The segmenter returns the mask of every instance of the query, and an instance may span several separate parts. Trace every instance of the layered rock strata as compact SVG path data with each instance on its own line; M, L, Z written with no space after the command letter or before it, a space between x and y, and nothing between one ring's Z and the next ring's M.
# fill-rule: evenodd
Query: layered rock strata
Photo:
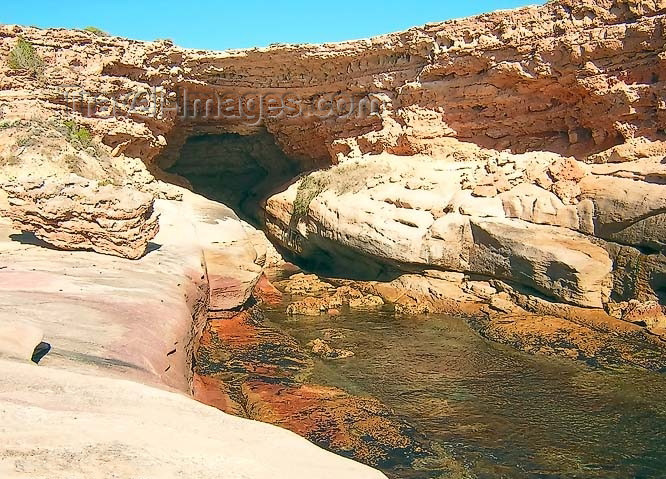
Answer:
M97 161L145 186L151 180L145 171L119 172L138 158L160 175L159 167L179 166L180 156L211 133L221 139L271 134L286 156L294 160L288 170L309 168L385 152L405 158L418 154L441 161L469 164L475 160L499 159L484 166L487 171L461 179L473 196L493 198L502 193L502 208L493 199L470 206L463 196L457 204L465 210L501 217L500 208L510 217L570 229L642 250L659 248L660 210L658 203L633 216L614 218L613 209L633 206L603 196L603 191L640 190L637 196L658 197L663 176L659 155L663 155L663 34L664 4L653 1L628 2L604 0L558 1L535 7L434 24L368 40L320 45L278 45L254 50L211 52L180 49L167 42L145 43L66 30L45 31L15 26L2 26L0 53L8 53L19 36L31 41L47 65L37 86L32 75L0 66L3 90L0 106L14 144L5 145L4 152L29 163L40 156L39 145L28 145L20 134L27 127L38 139L49 120L67 116L74 105L77 123L92 133L99 159L89 158L89 148L76 153L86 162L85 174L101 174L88 165ZM299 99L303 114L266 116L249 121L241 116L219 118L201 109L218 94L266 95L286 92ZM311 113L319 98L346 93L358 103L362 98L375 99L381 107L372 114L323 116ZM513 153L549 151L559 154L539 157L548 174L528 171L525 179L502 162L505 148ZM600 285L583 285L578 299L556 294L557 299L598 306L606 290ZM582 183L580 167L550 166L569 155L595 165ZM271 142L262 140L255 148L231 146L256 160ZM138 105L120 101L128 91L147 92L156 89ZM404 227L429 221L423 214L407 212L399 220ZM179 171L205 175L205 169L185 161ZM14 126L27 110L40 125ZM629 172L608 166L625 161L637 167ZM440 261L444 268L458 271L455 257ZM115 117L98 111L113 99ZM162 94L181 109L161 108ZM550 293L556 290L536 279L533 286ZM429 180L438 173L425 169L419 174ZM418 189L419 177L412 177L408 189ZM532 184L556 196L550 195L518 183ZM390 258L396 262L410 262L411 256ZM228 173L240 171L237 157ZM399 231L386 231L386 236L405 234ZM445 208L448 196L436 200ZM591 202L599 213L593 219Z
M2 26L0 54L7 54L19 35L32 42L45 61L44 82L36 89L33 77L13 72L2 64L3 109L8 117L40 104L57 113L74 102L78 110L87 112L89 99L101 96L98 107L108 110L111 98L117 100L129 91L147 92L138 102L115 101L116 117L106 121L83 121L118 154L152 161L168 143L162 166L175 162L180 146L192 135L215 133L249 134L267 128L288 155L300 157L310 164L328 162L339 154L387 152L409 156L416 153L437 154L448 136L494 149L520 151L547 150L583 158L639 137L663 140L664 38L661 34L664 4L660 1L560 0L542 5L433 24L366 40L320 45L276 45L266 48L220 52L185 50L164 41L146 43L70 30L43 30L14 26ZM212 112L206 118L204 105L218 94L264 94L287 92L302 100L303 111L311 111L322 94L351 96L358 111L361 98L376 99L384 106L380 114L339 118L322 114L278 116L249 121L232 117L211 121ZM148 96L152 86L170 98L180 100L180 110L160 109L152 116L140 111L160 104ZM183 120L184 105L191 115Z
M159 231L158 215L154 209L154 198L150 195L136 190L86 181L73 175L65 180L52 179L40 180L23 179L2 187L8 194L9 207L6 212L16 228L24 232L32 232L38 238L49 244L65 250L92 250L99 253L114 255L130 259L137 259L144 255L149 243Z

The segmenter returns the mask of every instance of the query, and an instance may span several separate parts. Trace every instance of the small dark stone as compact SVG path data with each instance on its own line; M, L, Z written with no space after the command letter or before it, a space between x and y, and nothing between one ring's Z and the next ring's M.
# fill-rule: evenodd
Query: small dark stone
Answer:
M33 353L31 359L34 363L38 364L43 357L51 350L51 345L45 342L40 342L35 348Z

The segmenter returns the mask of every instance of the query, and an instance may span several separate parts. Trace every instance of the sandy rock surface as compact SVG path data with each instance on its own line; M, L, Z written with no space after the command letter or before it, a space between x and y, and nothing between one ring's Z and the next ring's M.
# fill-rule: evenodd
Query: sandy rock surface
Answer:
M0 473L3 478L104 479L114 476L123 479L142 477L158 479L193 475L203 479L227 479L273 477L278 478L379 479L385 477L380 472L325 451L292 433L273 426L231 416L179 394L124 380L77 373L61 369L0 360L0 418L2 422L2 445L0 449Z

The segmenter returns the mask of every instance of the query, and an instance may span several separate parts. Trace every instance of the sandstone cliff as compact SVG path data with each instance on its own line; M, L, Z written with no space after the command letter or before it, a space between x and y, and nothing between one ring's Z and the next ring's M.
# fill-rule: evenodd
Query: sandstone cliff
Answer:
M229 209L183 194L173 183L187 186L230 205L249 220L263 220L271 238L312 265L383 280L370 288L403 312L466 310L462 303L472 304L486 336L537 352L543 350L540 324L556 333L582 336L600 331L616 338L638 338L659 354L664 351L666 283L666 130L665 2L661 0L557 0L540 6L429 25L366 40L322 45L286 45L222 52L185 50L166 41L141 42L71 30L0 25L0 58L5 58L22 37L44 61L40 70L13 69L0 60L0 184L10 185L25 174L37 180L71 174L145 192L161 198L160 248L130 267L120 259L39 249L17 231L3 245L3 288L10 293L13 305L2 314L37 324L19 350L25 353L42 331L63 342L53 365L101 376L126 374L140 382L189 391L192 354L207 311L238 309L245 304L266 260L257 254L237 217ZM206 104L226 94L257 98L288 94L299 99L299 115L248 117L206 115ZM331 116L316 114L320 99L376 104L367 114L351 114L342 107ZM206 413L153 390L146 393L148 409L157 395L167 409ZM354 478L377 474L344 461L335 467ZM60 421L46 399L30 398L47 420ZM54 443L49 461L60 463L67 447ZM8 378L28 398L31 389L20 376ZM35 213L44 228L44 208L26 209L23 216ZM34 377L56 391L57 383L34 371ZM41 317L38 301L59 306ZM111 291L121 296L107 305L99 294ZM112 383L128 398L136 386ZM86 319L75 336L68 333L79 317ZM635 363L658 370L663 360ZM197 224L194 229L178 229L188 217ZM33 229L35 222L17 216L17 222ZM98 278L120 279L113 288ZM304 464L303 477L310 475L313 464ZM62 382L75 379L58 370ZM72 395L89 394L83 386Z
M3 111L7 118L40 104L56 112L76 98L78 110L87 110L87 99L99 96L107 99L98 106L109 107L108 99L155 87L179 98L194 112L194 100L199 99L199 120L182 123L179 112L164 110L147 118L137 112L147 105L147 97L140 98L130 113L128 101L116 104L118 120L90 122L90 126L117 152L151 161L168 142L167 164L189 134L236 131L245 134L264 125L288 154L327 162L357 146L341 140L362 137L356 142L362 153L384 151L402 154L437 150L438 142L447 135L498 150L510 148L515 152L547 150L584 158L635 137L664 138L663 121L663 1L588 0L580 2L559 0L540 6L434 24L367 40L323 45L280 45L267 48L221 52L184 50L165 42L146 43L70 30L43 30L7 25L0 28L0 54L7 55L19 35L31 42L47 63L41 83L1 65ZM216 92L265 93L288 90L308 103L326 94L344 93L381 96L385 113L361 119L352 116L345 121L316 118L270 119L255 127L233 120L216 123L202 117L201 103ZM398 129L396 138L376 134L384 128ZM189 100L182 97L183 88L188 88Z

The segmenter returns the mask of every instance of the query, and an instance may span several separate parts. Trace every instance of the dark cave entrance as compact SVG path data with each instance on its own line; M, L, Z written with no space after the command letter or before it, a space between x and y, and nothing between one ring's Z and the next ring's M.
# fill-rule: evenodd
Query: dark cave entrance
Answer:
M188 137L181 130L181 142L175 145L156 162L163 165L165 172L187 180L194 192L231 208L242 219L259 229L264 229L264 204L269 197L285 189L301 175L322 166L323 162L310 158L294 158L287 155L280 147L271 133L262 128L247 134L232 132L215 133L190 132ZM272 241L285 259L308 271L331 277L362 280L392 280L400 273L392 266L376 258L371 258L329 240L317 238L297 254Z
M304 162L287 156L277 144L272 134L264 129L246 136L236 133L207 134L190 136L184 143L175 162L164 171L182 177L189 181L194 191L214 201L222 203L233 209L240 218L259 228L263 222L263 203L270 195L279 191L290 183L304 171Z

